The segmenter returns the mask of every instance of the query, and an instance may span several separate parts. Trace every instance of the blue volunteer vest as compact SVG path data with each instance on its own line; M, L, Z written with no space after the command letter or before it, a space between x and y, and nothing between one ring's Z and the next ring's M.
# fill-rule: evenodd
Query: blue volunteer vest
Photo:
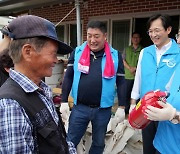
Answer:
M118 51L114 49L110 46L110 49L114 64L115 68L115 76L113 78L107 79L102 77L102 90L100 106L101 108L105 108L110 107L112 106L114 102L115 92L116 74L118 66ZM77 104L77 100L78 88L81 72L78 69L78 63L82 53L87 43L88 42L84 42L81 46L77 47L76 47L75 51L74 62L74 75L72 89L72 96L74 100L74 104L76 105ZM102 60L102 70L104 70L106 60L106 56L104 53Z
M158 123L158 128L154 141L154 145L155 147L160 153L165 154L180 154L180 132L179 134L180 128L180 124L173 124L169 121L162 121ZM176 69L175 73L170 89L170 95L167 100L168 104L169 103L179 111L180 111L180 78L179 80L180 74L180 65L178 65Z
M144 94L152 90L161 89L159 90L165 91L165 87L173 73L176 67L176 66L180 60L180 50L176 42L172 39L172 44L171 46L165 53L161 58L158 67L157 65L156 52L155 45L154 45L144 48L144 51L141 63L141 86L140 97L141 99L144 95Z

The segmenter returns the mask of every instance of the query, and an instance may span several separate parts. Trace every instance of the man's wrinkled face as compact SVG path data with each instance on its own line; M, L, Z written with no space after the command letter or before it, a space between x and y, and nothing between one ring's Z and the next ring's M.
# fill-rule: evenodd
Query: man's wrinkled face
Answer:
M50 77L52 74L53 67L54 67L57 62L58 62L57 57L58 44L54 41L50 41L52 40L48 41L40 51L36 51L36 49L34 49L34 52L32 52L31 62L29 63L30 67L30 69L31 73L40 78L46 77Z
M91 51L95 52L99 51L104 48L104 44L106 40L106 36L107 34L102 32L100 29L96 28L88 28L87 31L87 43L89 47L91 50Z
M171 31L171 27L168 27L166 31L164 27L163 27L161 19L157 19L152 22L148 31L150 37L153 42L159 49L165 45L169 42L169 38L168 35Z

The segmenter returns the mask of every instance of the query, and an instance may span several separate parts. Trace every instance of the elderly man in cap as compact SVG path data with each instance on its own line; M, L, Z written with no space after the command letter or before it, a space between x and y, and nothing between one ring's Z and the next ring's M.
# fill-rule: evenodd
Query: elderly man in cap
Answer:
M19 17L10 22L8 26L3 29L11 40L9 46L9 52L14 64L14 69L11 69L9 73L10 77L3 85L0 89L0 153L3 154L9 153L10 154L17 153L28 154L32 153L55 154L61 154L76 153L73 144L70 142L66 141L66 134L61 119L56 112L55 108L52 101L52 94L50 88L41 79L52 75L52 69L57 62L57 51L62 54L66 54L71 52L72 48L58 40L54 24L47 20L36 16L28 15Z

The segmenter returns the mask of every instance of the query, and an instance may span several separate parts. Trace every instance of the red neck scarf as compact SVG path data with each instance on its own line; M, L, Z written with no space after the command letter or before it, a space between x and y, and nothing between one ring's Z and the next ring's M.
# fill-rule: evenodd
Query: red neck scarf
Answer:
M114 64L113 61L111 53L110 48L107 42L105 42L105 50L106 60L103 76L105 78L112 78L115 74ZM85 48L84 49L82 54L78 63L78 69L79 71L84 73L87 74L89 73L90 59L90 49L88 45L86 44Z

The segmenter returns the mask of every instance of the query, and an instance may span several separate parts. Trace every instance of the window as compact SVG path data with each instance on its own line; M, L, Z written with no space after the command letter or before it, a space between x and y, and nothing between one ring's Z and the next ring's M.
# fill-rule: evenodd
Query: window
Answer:
M75 24L70 24L69 27L69 35L70 33L69 41L70 45L72 48L76 48L77 44L77 25Z
M64 41L64 25L60 25L56 27L56 28L58 39L62 41L63 43Z
M119 21L112 21L112 47L116 49L121 52L123 52L124 48L128 46L129 45L129 41L130 27L130 20L123 20Z

